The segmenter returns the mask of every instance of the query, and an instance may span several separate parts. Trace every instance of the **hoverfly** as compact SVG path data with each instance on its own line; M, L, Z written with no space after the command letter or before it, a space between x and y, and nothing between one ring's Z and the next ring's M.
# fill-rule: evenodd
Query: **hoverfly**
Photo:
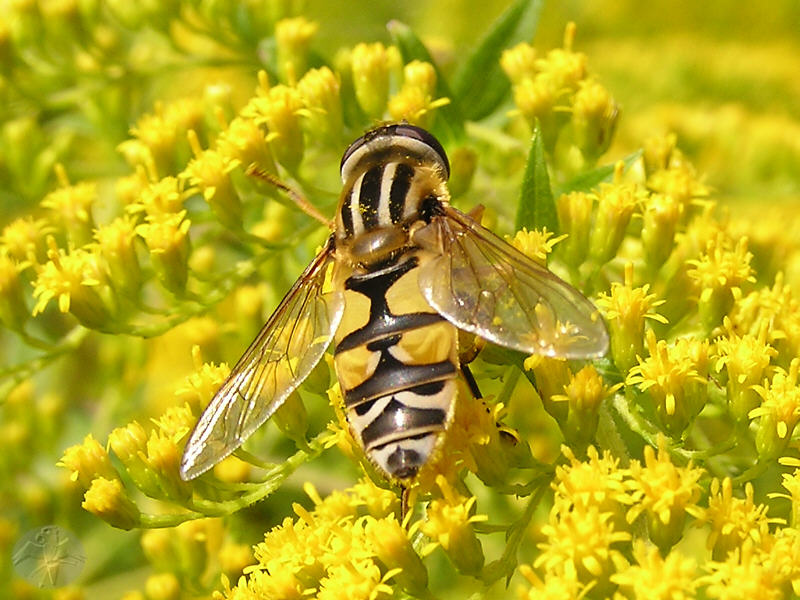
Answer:
M449 161L439 141L422 128L403 123L376 127L351 144L340 161L343 187L331 233L324 247L291 288L208 405L191 434L183 454L180 475L186 480L199 476L238 448L300 386L333 341L334 362L352 435L381 474L405 490L435 452L452 419L458 377L464 377L475 394L479 393L465 362L459 358L458 330L524 353L567 358L590 358L605 355L609 337L596 308L578 291L449 204Z

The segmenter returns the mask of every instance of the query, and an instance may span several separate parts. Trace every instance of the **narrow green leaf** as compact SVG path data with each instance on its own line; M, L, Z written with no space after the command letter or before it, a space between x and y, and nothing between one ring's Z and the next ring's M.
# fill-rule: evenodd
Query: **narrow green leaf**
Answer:
M580 174L561 185L557 189L555 194L556 198L562 194L579 191L588 192L602 182L608 182L612 180L616 163L611 163ZM643 150L639 149L622 159L627 170L641 155Z
M393 20L388 23L387 28L395 44L399 49L405 63L418 60L432 64L436 73L436 98L449 98L450 103L437 109L432 133L438 137L445 145L462 143L464 136L464 119L458 106L457 101L444 76L425 46L409 26L399 21Z
M503 50L519 42L532 40L539 21L543 0L517 0L498 18L465 61L462 68L456 73L453 83L453 88L465 119L478 120L493 112L502 101L510 88L510 83L500 67L499 60Z
M546 227L549 232L558 233L559 227L554 197L551 189L541 130L537 120L535 127L522 184L521 192L517 210L515 225L517 231L523 227L530 229L541 229Z

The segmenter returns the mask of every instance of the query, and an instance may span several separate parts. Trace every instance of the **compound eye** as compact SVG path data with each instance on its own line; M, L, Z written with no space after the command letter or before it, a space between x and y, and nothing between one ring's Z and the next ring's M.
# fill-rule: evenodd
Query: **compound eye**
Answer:
M445 168L448 179L450 172L450 165L445 151L438 139L426 130L416 126L408 124L399 124L394 126L394 135L402 136L418 140L428 146L436 152Z

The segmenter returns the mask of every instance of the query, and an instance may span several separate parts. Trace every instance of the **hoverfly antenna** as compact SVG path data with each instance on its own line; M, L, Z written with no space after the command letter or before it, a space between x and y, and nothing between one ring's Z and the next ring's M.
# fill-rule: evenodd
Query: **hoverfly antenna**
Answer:
M389 154L397 154L417 158L423 162L434 162L440 165L444 172L445 178L449 178L450 170L449 160L441 143L430 133L424 129L407 123L400 123L381 126L369 131L352 143L343 155L340 167L343 182L347 181L358 165L376 160L384 160Z

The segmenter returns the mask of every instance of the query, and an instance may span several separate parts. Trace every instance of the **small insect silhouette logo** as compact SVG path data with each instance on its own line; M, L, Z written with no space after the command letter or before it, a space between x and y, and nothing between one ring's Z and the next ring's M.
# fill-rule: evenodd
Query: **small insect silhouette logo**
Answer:
M17 573L28 582L42 589L62 587L74 581L82 571L86 558L84 551L76 536L65 529L55 525L48 525L28 532L16 543L12 556L12 562Z

